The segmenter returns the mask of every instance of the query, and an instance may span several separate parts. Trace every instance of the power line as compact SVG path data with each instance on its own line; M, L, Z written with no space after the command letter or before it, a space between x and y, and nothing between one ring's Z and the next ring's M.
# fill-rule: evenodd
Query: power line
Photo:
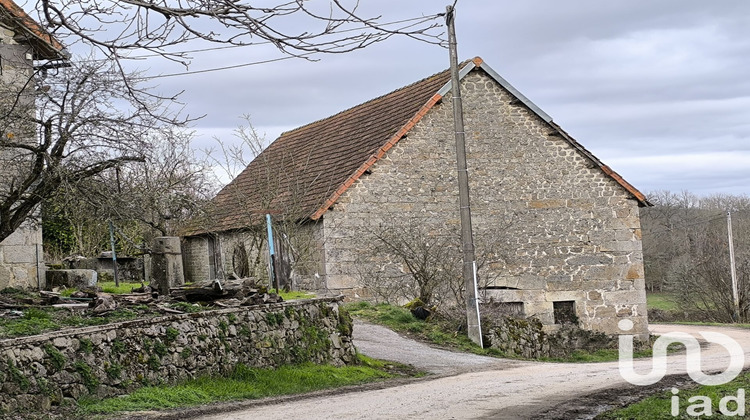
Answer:
M227 70L275 62L296 58L300 58L315 54L314 53L309 53L292 56L281 57L265 60L234 65L228 66L211 68L199 70L157 75L153 76L139 77L138 80L148 80L171 77L190 75Z

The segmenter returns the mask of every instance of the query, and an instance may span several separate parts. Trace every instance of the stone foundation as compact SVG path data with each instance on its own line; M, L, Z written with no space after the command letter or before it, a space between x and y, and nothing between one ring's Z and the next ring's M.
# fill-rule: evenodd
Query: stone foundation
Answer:
M101 326L67 330L40 335L0 340L0 414L24 410L44 410L53 405L72 403L85 396L107 397L128 393L141 386L168 383L191 378L228 372L240 363L251 367L268 368L286 364L310 362L343 365L355 361L356 353L351 340L352 324L349 315L339 310L340 298L320 298L251 307L234 308L137 320Z

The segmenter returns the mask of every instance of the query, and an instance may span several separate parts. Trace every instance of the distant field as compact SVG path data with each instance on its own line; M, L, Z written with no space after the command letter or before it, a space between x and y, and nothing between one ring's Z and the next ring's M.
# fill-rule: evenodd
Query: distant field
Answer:
M668 311L675 310L677 309L677 304L674 298L675 297L668 293L647 293L647 305L648 309L656 309Z

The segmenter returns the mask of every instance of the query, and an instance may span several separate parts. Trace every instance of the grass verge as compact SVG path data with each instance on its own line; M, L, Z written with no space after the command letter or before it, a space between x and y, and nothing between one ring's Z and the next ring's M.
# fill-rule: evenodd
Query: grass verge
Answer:
M292 291L286 292L282 290L281 292L277 292L276 289L270 289L268 293L276 293L283 298L284 301L292 300L307 299L314 298L315 294L310 292L302 291Z
M106 414L133 411L173 409L222 402L304 393L319 390L379 381L403 375L402 370L393 364L360 356L361 364L354 366L335 367L328 365L305 364L294 366L283 366L276 369L257 369L238 364L231 373L224 377L204 377L169 386L152 386L141 388L128 395L100 400L82 400L79 404L79 415Z
M651 292L646 294L647 300L647 309L655 309L665 311L674 311L678 309L678 305L676 299L672 294L668 293L663 293Z
M750 388L750 372L744 372L731 382L723 385L694 387L690 389L681 389L677 394L679 404L678 415L672 416L672 399L674 395L671 390L654 395L623 408L606 412L595 418L602 420L627 419L684 419L705 418L719 419L730 418L739 418L735 416L725 416L720 414L720 403L723 398L729 396L737 397L739 388L745 390ZM728 414L738 409L736 401L729 401L725 409ZM711 402L711 415L704 411L708 407L701 407L705 400L701 397L708 397ZM709 414L706 416L698 416L698 413ZM695 405L691 411L687 411L691 405ZM694 396L699 398L690 401Z

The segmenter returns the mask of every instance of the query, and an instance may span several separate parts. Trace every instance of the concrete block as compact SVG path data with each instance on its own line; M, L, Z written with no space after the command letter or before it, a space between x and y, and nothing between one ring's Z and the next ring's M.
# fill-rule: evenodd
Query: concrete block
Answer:
M62 286L67 287L78 288L93 287L97 285L97 273L95 270L81 269L71 269L67 270L46 270L46 283L49 288Z

